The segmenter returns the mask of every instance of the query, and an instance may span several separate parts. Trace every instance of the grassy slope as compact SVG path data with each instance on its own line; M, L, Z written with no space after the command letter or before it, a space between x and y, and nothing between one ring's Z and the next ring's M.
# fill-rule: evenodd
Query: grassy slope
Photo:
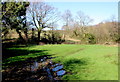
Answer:
M118 53L118 49L117 47L97 45L47 45L43 46L34 46L26 48L22 48L22 49L33 50L49 50L44 52L46 52L50 55L51 55L57 58L54 58L53 61L62 63L63 65L64 63L64 67L68 72L72 72L72 74L68 74L63 77L63 79L70 80L117 80L118 78L118 66L117 68L118 63L118 59L117 55ZM37 54L35 54L29 53L28 55L29 55L33 56ZM28 57L30 56L23 56L22 58ZM12 61L13 59L17 57L13 57ZM38 52L37 55L39 54ZM19 58L22 56L18 57ZM14 49L16 49L15 47Z

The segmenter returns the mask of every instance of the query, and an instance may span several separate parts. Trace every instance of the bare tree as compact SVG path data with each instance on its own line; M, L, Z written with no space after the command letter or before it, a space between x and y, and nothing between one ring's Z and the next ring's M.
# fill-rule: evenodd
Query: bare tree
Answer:
M81 26L81 30L83 34L85 32L85 28L83 28L87 26L94 20L92 19L88 16L83 13L85 12L79 11L77 12L76 21L79 25L80 28Z
M72 14L70 10L67 10L63 13L62 18L65 23L65 26L64 24L63 29L69 29L69 27L72 21L73 21Z
M85 27L89 27L87 26L93 21L89 16L85 15L82 11L78 11L77 14L77 15L74 20L72 32L73 34L73 38L74 36L80 38L81 38L81 40L85 38L85 34L88 32L85 30Z
M110 36L113 40L118 41L116 40L120 39L120 37L118 33L120 30L118 27L117 17L116 19L115 15L113 15L109 18L111 19L108 21L112 23L107 25L109 25L108 28Z
M86 26L90 24L88 23L90 23L94 20L92 19L88 16L83 13L82 11L78 11L77 14L77 16L76 17L78 22L80 26Z
M34 2L30 3L30 8L29 6L28 10L31 15L31 17L36 28L37 28L38 34L38 41L40 41L40 36L42 29L47 28L49 28L52 24L57 22L58 21L57 16L58 18L57 14L58 14L56 9L53 7L43 2Z

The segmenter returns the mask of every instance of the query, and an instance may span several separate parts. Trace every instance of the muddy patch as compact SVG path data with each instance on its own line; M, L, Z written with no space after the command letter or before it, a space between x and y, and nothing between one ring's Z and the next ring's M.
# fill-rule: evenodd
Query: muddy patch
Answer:
M43 57L36 58L32 59L34 58L29 58L27 62L24 61L15 65L15 64L10 67L7 68L3 70L2 74L3 76L2 80L4 81L7 80L29 80L36 81L43 80L41 81L57 80L61 80L61 77L67 73L65 70L63 65L62 64L53 62L51 59L55 57L45 56L41 56Z

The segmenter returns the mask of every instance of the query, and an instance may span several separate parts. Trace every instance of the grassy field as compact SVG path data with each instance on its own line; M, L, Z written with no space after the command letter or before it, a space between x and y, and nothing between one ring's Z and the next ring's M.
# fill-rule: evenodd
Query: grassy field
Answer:
M62 79L67 80L118 80L118 47L113 46L97 45L68 45L63 44L61 45L46 45L42 46L38 45L39 46L20 47L19 48L15 47L7 49L9 51L13 51L10 53L15 53L13 54L18 56L9 57L5 59L3 63L9 63L18 61L22 61L26 59L27 58L31 57L35 57L45 55L50 55L54 57L57 57L52 59L54 62L59 62L63 64L67 72L70 72L70 74L64 75L62 78ZM11 54L6 54L9 55Z

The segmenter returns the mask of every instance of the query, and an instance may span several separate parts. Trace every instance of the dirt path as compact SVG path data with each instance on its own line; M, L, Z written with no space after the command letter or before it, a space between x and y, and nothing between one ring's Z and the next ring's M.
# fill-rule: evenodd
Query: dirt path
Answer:
M81 42L82 41L77 39L71 38L67 36L67 37L64 39L73 41L77 42Z

